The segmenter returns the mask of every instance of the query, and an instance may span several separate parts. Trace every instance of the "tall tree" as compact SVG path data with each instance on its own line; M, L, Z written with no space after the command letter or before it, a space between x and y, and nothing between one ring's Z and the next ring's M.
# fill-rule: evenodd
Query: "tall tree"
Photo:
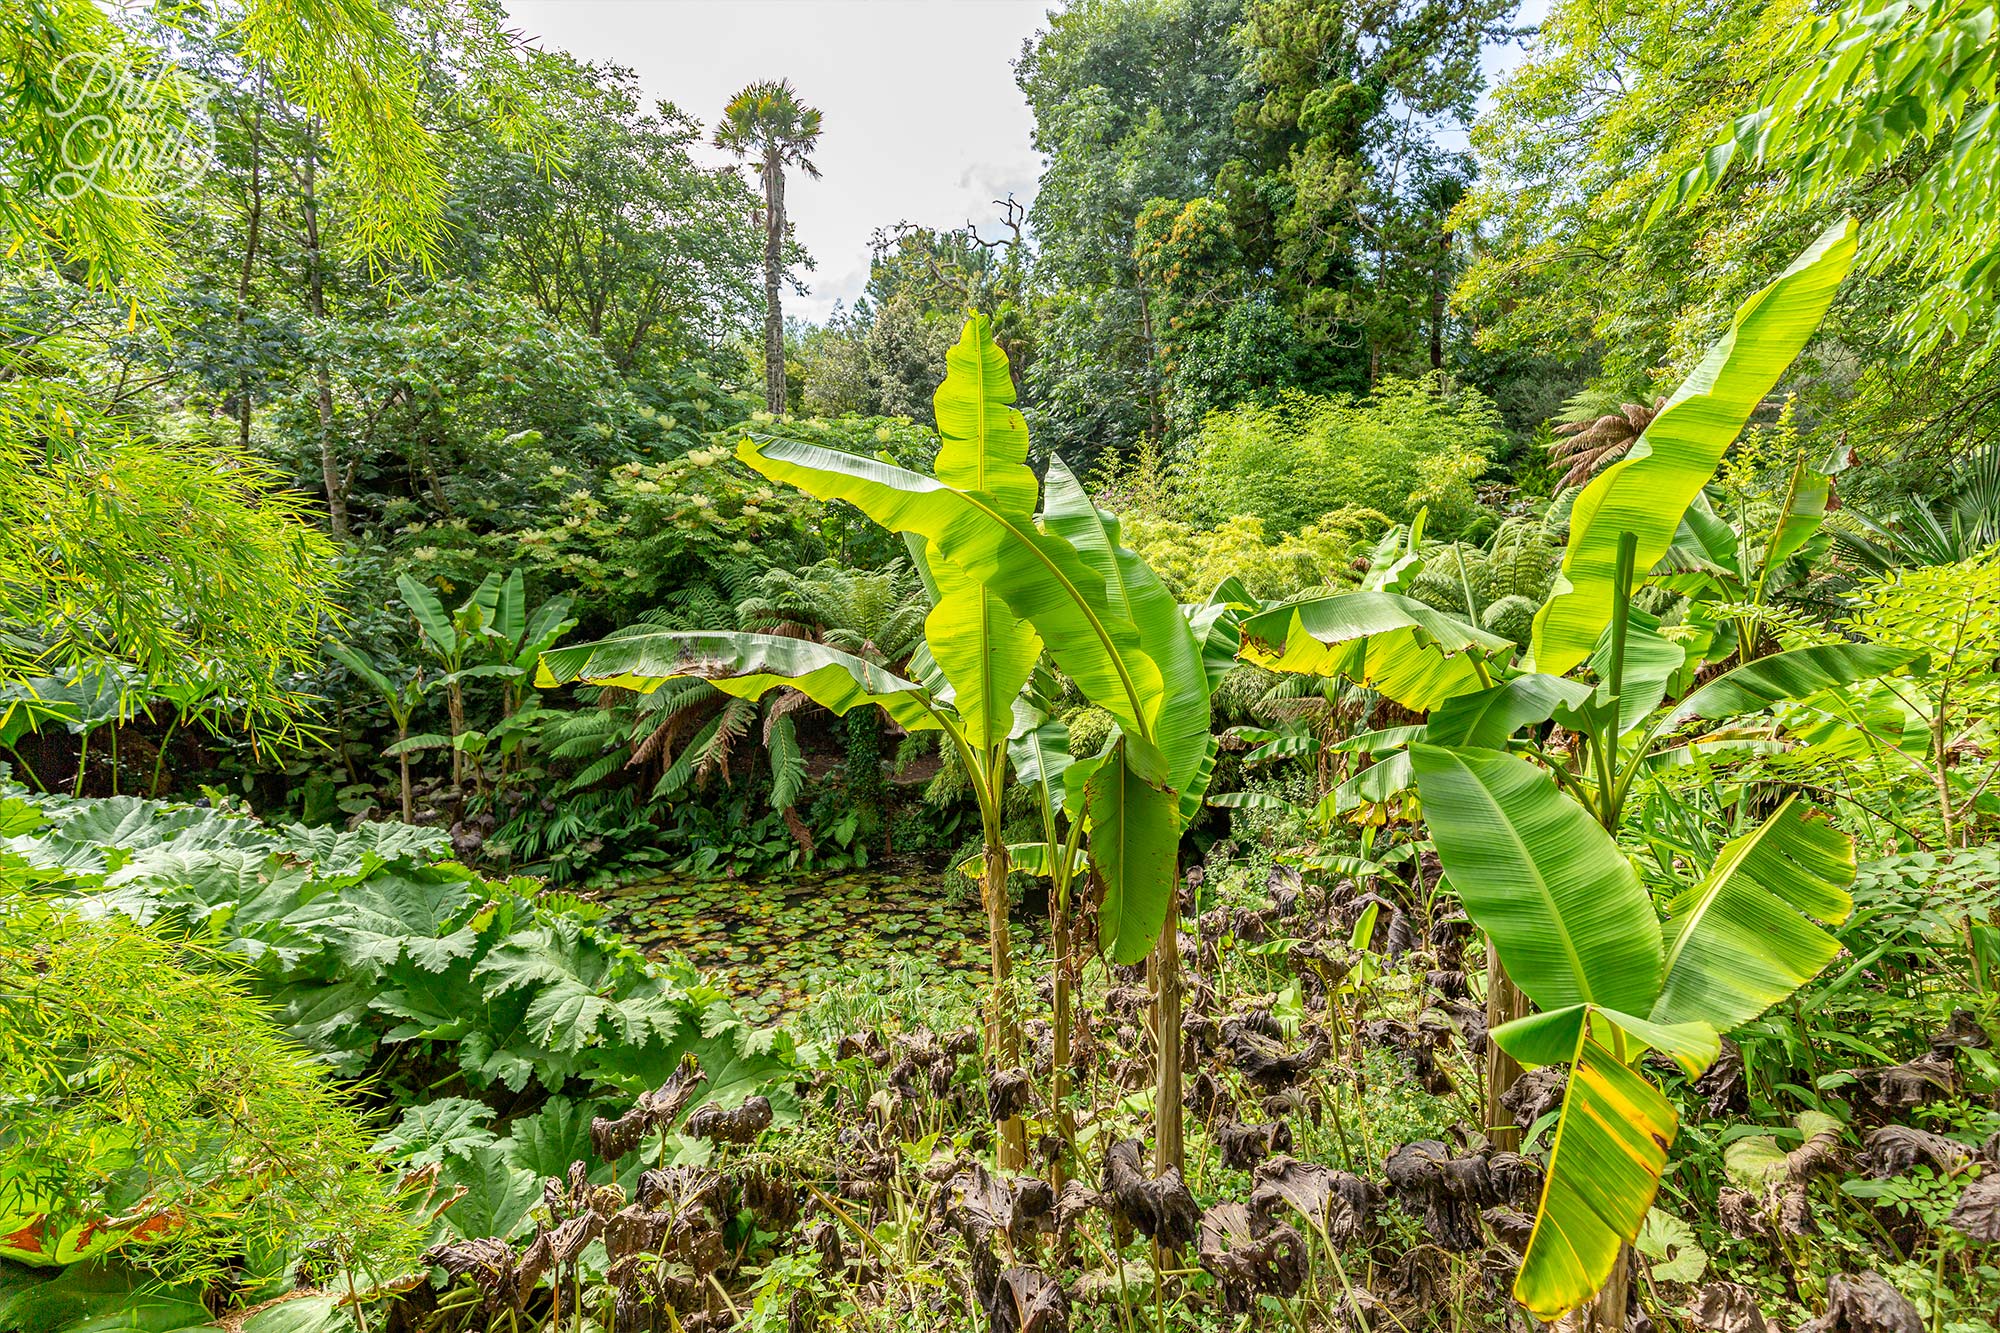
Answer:
M784 268L784 246L787 233L784 196L784 171L793 165L815 179L821 174L809 155L816 144L821 128L821 112L803 103L788 80L758 82L745 87L728 104L714 137L716 146L741 158L758 160L764 197L765 253L765 368L767 405L774 414L782 415L787 401L780 286Z

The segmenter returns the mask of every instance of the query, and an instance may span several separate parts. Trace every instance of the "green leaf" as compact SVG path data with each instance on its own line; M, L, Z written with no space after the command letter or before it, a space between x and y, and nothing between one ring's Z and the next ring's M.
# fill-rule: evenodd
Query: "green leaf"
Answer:
M9 1290L0 1300L0 1327L15 1333L172 1333L207 1326L210 1320L196 1287L169 1287L154 1276L130 1268L108 1257L71 1264L54 1277Z
M1583 1022L1592 1017L1605 1020L1637 1043L1626 1043L1626 1061L1633 1061L1646 1049L1656 1050L1674 1060L1692 1078L1698 1077L1713 1063L1720 1051L1720 1036L1710 1024L1698 1021L1669 1025L1589 1005L1577 1005L1532 1015L1497 1026L1489 1035L1501 1049L1528 1069L1565 1062L1573 1058Z
M1455 696L1439 705L1430 716L1425 729L1427 741L1437 745L1500 749L1521 727L1547 722L1561 705L1575 706L1590 698L1593 689L1587 684L1544 674L1521 675L1487 690Z
M1689 375L1626 456L1603 471L1578 496L1571 510L1571 536L1550 597L1535 619L1531 656L1537 670L1561 676L1586 658L1611 618L1616 591L1617 550L1622 533L1637 536L1636 569L1649 570L1665 555L1692 500L1708 482L1727 447L1812 336L1855 257L1857 224L1850 218L1829 228L1778 278L1741 305L1729 330Z
M589 1133L593 1107L601 1109L602 1103L581 1103L559 1096L551 1098L535 1115L515 1121L509 1128L509 1137L500 1144L501 1153L510 1165L541 1177L564 1176L573 1162L582 1161L591 1164L593 1177L601 1181L610 1179L614 1169L598 1161Z
M1594 1023L1581 1024L1534 1230L1513 1290L1515 1298L1543 1321L1555 1319L1593 1297L1611 1275L1621 1245L1635 1241L1653 1200L1679 1122L1662 1093L1618 1060L1594 1037Z
M925 640L932 658L950 685L950 701L956 709L968 746L981 754L1005 743L1013 727L1013 705L1041 653L1042 642L1028 622L1016 616L1003 600L959 569L952 561L933 556L928 565L940 595L925 621Z
M1130 964L1146 956L1161 934L1177 883L1177 856L1180 828L1178 795L1143 780L1122 758L1128 738L1123 738L1114 757L1099 768L1087 784L1091 859L1106 886L1099 916L1101 945L1117 963Z
M1443 868L1473 921L1488 933L1510 978L1545 1011L1587 1002L1626 1013L1649 1013L1658 992L1661 958L1658 918L1635 872L1595 818L1558 790L1548 773L1523 760L1499 752L1418 745L1409 747L1418 790Z
M512 568L498 587L493 613L493 628L503 641L505 649L511 654L512 648L521 642L526 630L524 574L519 567Z
M1712 720L1757 712L1780 700L1804 698L1825 689L1837 688L1885 674L1921 660L1922 652L1869 643L1841 643L1795 649L1755 659L1713 679L1675 706L1662 725L1672 727L1696 718Z
M726 694L753 700L779 686L790 686L838 715L867 704L878 705L907 730L935 729L939 725L931 712L929 695L922 687L861 658L809 640L774 635L733 632L656 631L551 650L542 657L536 684L545 687L580 680L648 693L679 677L705 680Z
M766 727L766 746L772 773L771 807L782 812L793 807L803 789L807 773L806 766L796 738L796 727L792 716L788 712L769 717Z
M936 480L881 461L784 439L744 438L737 451L742 462L773 480L792 485L821 500L847 500L890 531L922 535L934 551L1002 598L1015 613L1035 626L1057 664L1086 696L1112 713L1133 747L1133 761L1150 774L1166 775L1167 762L1151 739L1163 692L1160 670L1139 647L1139 630L1107 608L1103 581L1065 540L1008 516L978 494L957 491Z
M397 586L406 605L416 619L426 639L440 657L450 658L458 651L458 637L450 616L433 593L405 572L397 576Z
M975 314L965 323L958 341L947 352L947 374L932 398L941 446L932 467L937 479L956 489L981 493L992 501L996 513L1023 523L1032 516L1038 491L1034 473L1026 464L1030 440L1024 417L1013 406L1016 395L1006 356L993 340L989 318Z
M1848 890L1857 873L1853 839L1791 798L1755 830L1727 843L1704 881L1673 900L1666 909L1664 982L1650 1016L1665 1024L1699 1019L1725 1032L1755 1017L1819 973L1839 953L1840 942L1806 918L1839 923L1853 910Z
M453 1096L407 1108L395 1126L374 1143L371 1149L411 1168L441 1163L450 1157L474 1158L496 1142L496 1136L485 1124L494 1117L494 1110L479 1102Z
M1700 1281L1708 1266L1708 1256L1698 1243L1695 1233L1688 1224L1656 1207L1649 1211L1634 1244L1635 1249L1651 1261L1650 1272L1653 1282L1671 1282L1690 1284Z
M1063 722L1046 717L1026 699L1017 699L1014 711L1015 729L1008 743L1008 754L1017 781L1039 792L1053 813L1064 808L1065 793L1064 774L1074 761L1069 750L1069 730Z
M335 1295L301 1295L267 1306L242 1321L241 1333L346 1333L354 1327L353 1317L341 1304L342 1297Z
M1450 697L1489 688L1488 659L1506 660L1515 650L1511 641L1453 619L1418 601L1390 592L1360 591L1281 604L1243 621L1243 660L1276 671L1341 677L1379 692L1410 709L1428 712Z
M1148 733L1166 759L1168 781L1176 792L1189 792L1210 745L1209 677L1200 642L1171 592L1144 560L1121 544L1118 521L1095 506L1060 457L1052 457L1046 475L1043 521L1048 530L1068 541L1088 567L1103 580L1109 612L1137 628L1140 648L1158 670L1163 690Z

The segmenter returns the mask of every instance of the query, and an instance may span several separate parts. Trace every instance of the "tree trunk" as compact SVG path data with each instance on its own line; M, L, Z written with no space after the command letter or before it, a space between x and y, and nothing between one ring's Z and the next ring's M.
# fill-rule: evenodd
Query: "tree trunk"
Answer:
M1432 275L1429 327L1429 357L1432 371L1442 372L1444 365L1444 330L1447 308L1448 287L1447 274L1454 233L1446 232L1439 240L1440 253Z
M407 750L399 750L399 755L402 818L405 824L413 824L413 804L409 754ZM398 744L408 739L408 727L406 722L398 727Z
M314 363L318 420L318 439L331 533L338 539L349 534L349 518L345 502L345 485L341 476L334 436L334 408L329 366L323 356L315 356ZM323 255L317 214L318 202L315 190L316 146L309 141L303 170L301 207L307 256L307 287L308 311L316 324L324 324L325 314Z
M767 155L763 170L766 208L765 265L765 387L768 411L781 418L786 410L786 384L781 289L785 228L783 167L775 156Z
M1135 288L1140 302L1141 324L1146 350L1145 383L1149 421L1152 438L1157 441L1163 437L1164 427L1160 390L1157 373L1159 354L1150 309L1149 297L1144 284L1135 280Z
M1178 940L1178 880L1177 876L1166 918L1151 960L1154 988L1154 1034L1157 1072L1155 1104L1155 1172L1162 1172L1169 1167L1184 1170L1181 1005L1182 1000Z
M260 245L263 205L261 170L261 111L253 104L249 125L249 150L248 215L245 243L237 294L236 327L238 354L242 359L237 388L237 410L239 446L247 451L250 445L253 405L251 362L245 345L254 268Z
M989 1075L1019 1066L1019 1033L1011 996L1011 953L1007 885L1009 865L1006 848L995 829L985 843L982 891L988 917L992 988L986 1019ZM998 1125L997 1165L1001 1171L1018 1171L1026 1164L1025 1129L1019 1117L1013 1117Z
M1518 1151L1521 1141L1521 1130L1510 1122L1504 1122L1501 1098L1521 1076L1522 1068L1513 1058L1505 1054L1489 1037L1486 1050L1485 1087L1485 1116L1489 1141L1496 1150ZM1488 1032L1503 1023L1526 1016L1529 1008L1528 999L1508 977L1490 941L1488 947L1486 1020Z

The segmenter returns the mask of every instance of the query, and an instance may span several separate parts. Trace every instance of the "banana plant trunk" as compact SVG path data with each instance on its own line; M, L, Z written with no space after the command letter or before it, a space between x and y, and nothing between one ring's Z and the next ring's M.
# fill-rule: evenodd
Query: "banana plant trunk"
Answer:
M1485 1112L1488 1140L1496 1150L1518 1151L1521 1141L1521 1129L1502 1118L1506 1114L1501 1099L1521 1077L1523 1067L1489 1039L1486 1046L1485 1089ZM1528 997L1512 982L1489 941L1487 971L1487 993L1485 1019L1488 1032L1501 1025L1527 1016L1530 1006Z
M1154 984L1154 1033L1157 1067L1155 1106L1155 1173L1171 1167L1184 1171L1182 1056L1182 983L1179 965L1178 928L1178 893L1176 888L1158 941L1152 955L1151 968Z
M986 1022L986 1044L989 1057L989 1074L1016 1068L1019 1064L1019 1027L1013 1008L1011 990L1011 947L1008 914L1008 859L1006 845L995 835L985 841L982 891L988 919L992 982ZM1000 1122L997 1164L1001 1171L1019 1171L1026 1163L1025 1129L1019 1116Z
M1075 1125L1067 1101L1071 1054L1072 994L1072 944L1068 885L1062 885L1053 912L1052 929L1055 964L1053 991L1052 1099L1059 1133L1068 1149L1073 1152L1075 1144ZM1065 1182L1065 1159L1058 1154L1052 1164L1049 1180L1052 1188L1060 1192Z
M405 749L399 749L400 788L402 817L404 824L413 824L413 799L409 752ZM405 722L398 725L398 740L399 748L408 738L408 724Z

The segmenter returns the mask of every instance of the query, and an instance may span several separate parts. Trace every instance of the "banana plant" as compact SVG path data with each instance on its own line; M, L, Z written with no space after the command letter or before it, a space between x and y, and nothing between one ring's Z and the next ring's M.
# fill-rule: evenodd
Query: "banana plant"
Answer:
M1515 1297L1541 1319L1555 1319L1607 1288L1608 1309L1623 1316L1622 1247L1635 1240L1658 1186L1678 1126L1673 1107L1636 1067L1642 1054L1657 1049L1695 1078L1716 1058L1720 1034L1755 1018L1817 974L1840 950L1836 939L1815 922L1838 924L1849 915L1855 866L1853 840L1792 799L1756 829L1727 844L1704 876L1671 898L1662 916L1627 859L1593 813L1559 789L1549 771L1519 757L1487 749L1420 744L1410 747L1416 782L1443 869L1514 982L1542 1011L1495 1028L1490 1039L1526 1068L1567 1063L1570 1074L1535 1226L1515 1287Z
M1152 571L1119 544L1116 522L1097 511L1060 461L1052 462L1043 515L1033 513L1041 488L1027 464L1028 438L1004 358L984 317L973 317L949 355L946 377L935 398L942 444L932 477L859 456L784 439L745 438L737 454L750 467L823 500L843 499L908 540L934 599L922 647L911 657L913 681L826 646L754 634L641 633L545 654L539 684L579 679L649 690L674 677L700 676L728 693L751 699L786 684L837 713L873 702L906 727L942 730L971 779L984 830L982 883L988 915L994 986L988 1009L988 1056L1005 1068L1018 1061L1018 1022L1009 1007L1011 960L1006 931L1006 878L1010 862L1000 823L1017 697L1043 651L1119 724L1107 750L1071 766L1070 816L1087 820L1090 862L1104 886L1100 942L1118 962L1178 955L1170 926L1184 805L1211 771L1207 678L1201 647L1187 618ZM1001 1165L1017 1167L1026 1156L1022 1127L1014 1120L1002 1127ZM1178 1092L1160 1108L1174 1123L1160 1138L1177 1146ZM1162 1078L1178 1079L1178 1064L1162 1054Z
M568 617L569 601L565 596L548 599L530 611L526 607L523 573L517 566L505 575L490 571L462 604L448 611L432 591L405 573L398 576L398 589L419 627L421 646L442 670L435 682L446 690L454 785L463 781L467 756L484 782L480 761L494 737L467 728L463 682L486 676L504 681L502 719L510 716L523 704L526 685L541 654L577 623Z
M1621 544L1630 536L1637 569L1650 572L1672 546L1689 506L1709 482L1729 445L1815 332L1855 257L1858 224L1848 217L1825 230L1786 271L1743 303L1729 328L1678 388L1625 456L1604 470L1579 494L1571 510L1571 533L1551 595L1536 616L1530 652L1538 671L1564 675L1589 657L1613 614Z
M1056 666L1117 723L1111 747L1091 762L1084 788L1091 863L1104 887L1099 940L1115 961L1130 963L1151 955L1156 975L1157 1031L1177 1031L1179 998L1176 899L1178 836L1213 767L1208 676L1201 646L1180 607L1154 572L1120 542L1116 522L1096 509L1059 459L1050 461L1041 521L1032 520L1033 474L1025 468L1026 433L1011 405L1013 389L986 319L974 316L952 357L953 378L978 363L987 391L941 407L938 475L930 478L891 464L791 440L749 437L740 442L737 457L768 478L795 486L818 499L847 501L889 530L922 540L935 562L949 563L1039 635ZM1164 1165L1181 1163L1178 1042L1159 1043L1156 1156ZM955 437L1005 442L979 458L952 450ZM962 620L974 624L969 600Z
M429 693L421 667L413 669L395 679L351 646L330 640L325 646L327 652L368 685L383 699L396 729L396 741L383 752L398 759L402 816L406 824L413 822L413 796L409 757L413 749L410 728L413 715Z

